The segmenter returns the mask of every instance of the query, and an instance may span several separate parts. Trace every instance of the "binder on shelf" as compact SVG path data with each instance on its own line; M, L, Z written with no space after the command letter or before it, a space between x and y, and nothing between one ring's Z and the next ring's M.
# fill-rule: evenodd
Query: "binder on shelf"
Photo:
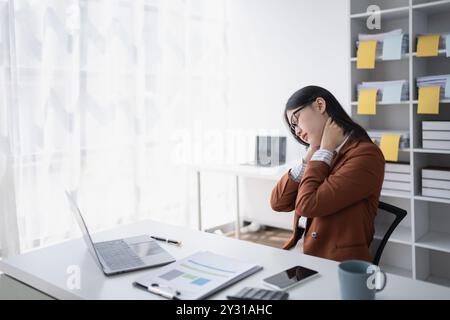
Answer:
M188 299L191 300L203 299L245 278L262 269L262 266L255 264L241 261L207 251L201 251L151 272L137 279L134 284L147 290L152 293L168 298L182 300Z

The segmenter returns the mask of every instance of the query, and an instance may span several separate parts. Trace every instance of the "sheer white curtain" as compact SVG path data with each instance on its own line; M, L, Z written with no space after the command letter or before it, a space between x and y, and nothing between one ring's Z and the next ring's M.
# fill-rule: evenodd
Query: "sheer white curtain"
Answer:
M141 219L149 218L180 225L195 226L195 192L194 175L184 164L194 161L220 159L225 148L223 139L204 139L210 129L221 134L226 130L227 96L227 75L226 0L120 0L0 0L0 71L0 229L2 254L6 255L49 244L78 234L78 228L71 216L63 194L64 189L72 190L92 230L98 230ZM214 190L216 199L226 199L232 191L230 181L218 178Z

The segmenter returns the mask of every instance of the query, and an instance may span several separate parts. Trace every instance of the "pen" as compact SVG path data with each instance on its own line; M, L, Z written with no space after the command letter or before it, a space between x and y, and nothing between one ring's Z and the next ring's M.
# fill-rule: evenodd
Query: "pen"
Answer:
M153 236L149 236L155 240L162 241L172 244L178 245L179 246L181 245L181 241L173 240L165 238Z
M166 292L160 289L161 285L159 285L155 283L151 284L147 289L148 291L161 296L165 298L175 300L179 300L178 295L180 295L180 293L179 291L175 291L175 293L173 294Z

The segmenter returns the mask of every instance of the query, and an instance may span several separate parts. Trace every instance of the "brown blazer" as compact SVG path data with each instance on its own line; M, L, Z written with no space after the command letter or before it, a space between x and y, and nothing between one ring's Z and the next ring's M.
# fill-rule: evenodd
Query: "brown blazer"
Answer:
M374 221L377 211L378 203L384 177L385 160L380 148L370 141L362 141L350 137L333 159L331 166L322 161L310 161L307 165L300 183L296 182L289 177L288 173L284 174L272 191L270 203L273 210L281 212L289 212L295 209L293 228L294 232L290 240L285 244L284 249L289 249L295 245L298 239L298 221L301 215L307 218L306 228L304 234L304 253L324 258L340 261L352 259L372 260L368 249L374 234Z

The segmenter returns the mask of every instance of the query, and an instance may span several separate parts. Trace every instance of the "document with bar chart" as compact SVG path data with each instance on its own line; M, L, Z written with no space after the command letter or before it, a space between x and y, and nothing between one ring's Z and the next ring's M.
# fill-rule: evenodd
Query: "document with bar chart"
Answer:
M150 288L156 284L161 290L170 293L179 292L176 298L183 299L202 299L262 269L262 266L234 259L206 251L202 251L194 254L171 264L150 272L147 275L136 280L134 283L142 287Z

